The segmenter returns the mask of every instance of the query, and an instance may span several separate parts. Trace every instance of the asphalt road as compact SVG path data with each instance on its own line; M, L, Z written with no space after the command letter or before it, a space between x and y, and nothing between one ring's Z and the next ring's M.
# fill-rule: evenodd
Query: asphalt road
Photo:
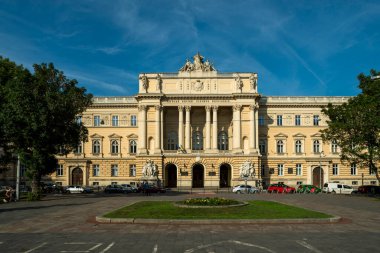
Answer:
M343 221L337 224L272 224L248 225L244 224L186 225L154 224L100 224L95 221L95 216L136 201L147 200L178 200L190 197L190 194L178 194L174 192L160 195L144 196L139 194L117 195L92 194L88 195L51 195L38 202L22 202L4 204L0 204L0 252L22 252L26 253L59 252L93 252L97 253L114 252L205 252L209 253L238 252L341 252L380 252L380 200L366 197L330 195L308 195L300 194L289 195L277 194L237 195L230 193L216 195L244 200L255 199L265 199L294 205L328 213L343 217ZM203 196L199 194L192 194L198 196Z

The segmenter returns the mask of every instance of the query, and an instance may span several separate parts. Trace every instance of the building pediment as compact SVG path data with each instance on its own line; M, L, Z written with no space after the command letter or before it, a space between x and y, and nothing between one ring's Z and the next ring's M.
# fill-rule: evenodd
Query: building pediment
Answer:
M292 136L295 138L306 138L306 135L302 134L303 133L298 133Z
M310 136L313 138L321 138L322 137L321 133L316 133Z
M96 133L92 135L89 137L95 139L100 139L104 138L104 137Z
M126 137L129 139L137 139L138 137L139 136L135 134L131 134Z
M280 133L274 136L276 138L288 138L288 135L287 135L283 133Z
M109 138L118 139L119 139L123 137L114 133L108 136Z

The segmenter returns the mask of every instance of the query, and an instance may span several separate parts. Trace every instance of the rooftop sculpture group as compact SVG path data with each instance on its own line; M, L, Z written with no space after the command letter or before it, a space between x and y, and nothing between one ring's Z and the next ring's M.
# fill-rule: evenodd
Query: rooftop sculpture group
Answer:
M187 59L185 65L178 71L182 72L201 71L216 71L216 70L211 63L207 60L204 63L203 59L205 58L198 53L193 57L194 61L193 63L188 60L190 59Z

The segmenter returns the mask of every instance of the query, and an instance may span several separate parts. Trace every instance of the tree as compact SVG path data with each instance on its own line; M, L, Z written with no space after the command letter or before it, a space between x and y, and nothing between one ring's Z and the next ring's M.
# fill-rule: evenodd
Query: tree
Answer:
M341 149L341 159L343 162L354 163L367 168L376 174L376 178L380 182L379 172L380 152L380 73L371 69L371 75L367 76L363 74L358 75L358 79L360 83L359 87L362 91L362 93L348 100L348 102L341 105L336 105L328 104L327 107L323 108L322 112L329 117L327 129L322 130L322 137L324 141L331 141L335 140Z
M34 69L33 75L27 70L19 66L15 67L21 70L15 74L9 73L7 75L12 77L1 82L3 101L1 107L0 118L2 126L2 131L6 144L2 144L20 156L22 162L27 168L26 174L32 179L32 192L38 195L41 177L55 171L57 166L57 160L55 156L61 148L69 152L76 148L81 141L86 141L87 137L87 130L77 118L91 103L92 99L92 95L86 93L86 89L77 87L77 81L68 79L61 71L55 69L53 63L47 64L33 65ZM0 66L6 65L10 62L1 58Z

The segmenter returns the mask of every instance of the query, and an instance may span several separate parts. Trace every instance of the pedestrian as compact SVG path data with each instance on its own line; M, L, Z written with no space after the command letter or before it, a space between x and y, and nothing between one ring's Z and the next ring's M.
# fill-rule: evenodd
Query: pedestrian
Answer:
M5 198L2 200L6 203L10 202L14 200L13 197L13 191L12 187L8 187L6 190L5 194Z

